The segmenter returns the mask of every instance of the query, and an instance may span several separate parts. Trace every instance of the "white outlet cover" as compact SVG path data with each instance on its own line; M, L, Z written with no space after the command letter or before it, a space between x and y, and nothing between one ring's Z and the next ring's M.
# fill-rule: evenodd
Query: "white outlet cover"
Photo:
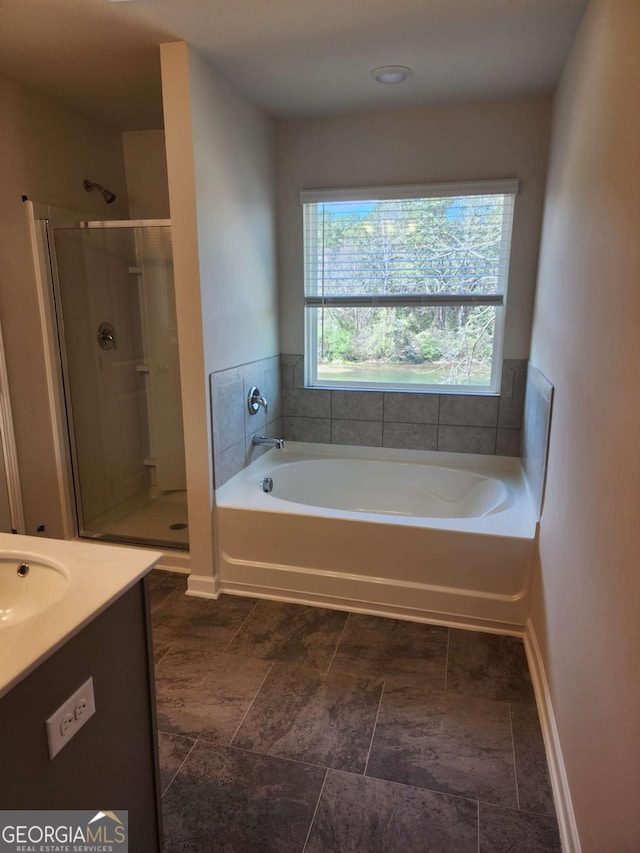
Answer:
M45 722L50 759L54 758L57 754L74 736L79 730L95 713L95 701L93 683L93 678L91 677L72 694ZM62 723L65 717L71 717L71 722L66 729L66 733L62 734ZM75 713L79 705L82 707L81 713Z

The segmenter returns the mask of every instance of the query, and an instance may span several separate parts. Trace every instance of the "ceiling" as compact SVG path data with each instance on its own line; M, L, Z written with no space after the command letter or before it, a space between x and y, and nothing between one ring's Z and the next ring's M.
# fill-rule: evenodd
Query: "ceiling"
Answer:
M63 100L77 110L121 129L149 129L163 126L158 43L182 38L202 51L237 88L276 117L310 116L447 102L502 98L550 91L556 84L586 5L586 0L320 0L125 0L0 0L0 72L38 91ZM371 69L390 63L411 66L414 75L400 86L383 86L370 78Z

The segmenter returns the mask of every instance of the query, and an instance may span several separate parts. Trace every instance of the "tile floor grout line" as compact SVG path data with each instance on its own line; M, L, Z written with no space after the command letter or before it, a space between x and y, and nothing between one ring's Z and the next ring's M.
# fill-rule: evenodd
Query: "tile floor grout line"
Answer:
M258 599L239 627L221 653L221 654L225 654L233 642L240 632L244 627L251 616L257 607L260 600Z
M509 704L508 708L512 748L513 762L516 791L517 808L520 810L520 800L519 793L518 774L515 747L515 742L513 726L513 722L511 704Z
M168 647L164 653L154 664L154 670L166 657L172 649L174 647L175 643L171 643Z
M477 800L480 805L483 804L492 808L499 809L506 811L513 812L517 814L527 814L532 816L546 818L557 821L557 815L546 813L533 811L529 809L521 809L501 803L485 799L479 799ZM461 795L448 795L451 796L463 796ZM372 779L376 777L368 777ZM427 790L434 790L432 789L424 789ZM468 796L466 799L470 799Z
M521 808L517 809L511 806L502 805L495 803L490 803L488 802L485 804L506 810L516 812L520 814L525 814L537 817L546 818L557 821L557 816L555 813L551 814L547 812L537 812L530 809L523 809Z
M386 684L386 680L383 679L381 692L376 715L374 722L370 743L364 770L362 775L366 777L374 739L381 707L383 697Z
M326 671L328 674L330 671L338 651L340 644L341 643L348 624L351 616L351 611L348 611L348 615L339 638L336 645L335 649L328 667Z
M271 661L270 665L255 694L240 722L233 734L228 744L230 748L234 740L247 717L273 668L275 662Z
M416 784L394 780L380 776L370 776L363 777L363 774L350 770L345 770L329 767L328 769L334 770L340 773L352 775L361 779L365 778L368 780L384 782L385 784L405 789L411 789L420 792L426 792L440 796L463 800L470 802L476 803L480 802L477 798L471 795L462 794L444 791L438 789L420 786ZM497 805L493 803L486 803L489 805ZM498 806L502 808L510 808L508 807ZM317 767L323 765L313 765Z
M445 671L444 688L443 692L445 693L447 692L448 672L449 652L450 646L451 630L450 626L447 630L447 644L445 666Z
M380 776L368 776L349 770L345 770L329 767L327 769L369 780L383 782L387 785L390 785L405 789L411 789L418 792L426 792L438 796L462 800L478 804L485 802L485 804L493 807L507 809L513 811L519 811L512 807L504 806L494 803L486 801L482 801L471 795L439 790L435 788L423 787L418 785L405 782L401 782ZM312 765L321 767L323 765Z
M293 763L307 767L313 767L324 771L336 769L323 764L318 764L314 762L282 755L274 754L267 752L261 752L255 749L234 745L225 746L215 742L206 740L206 738L198 738L205 743L212 746L232 750L261 758L266 758L286 762ZM352 772L350 771L339 771L342 772Z
M177 590L175 588L170 590L169 590L165 596L161 601L157 602L150 606L149 611L151 615L161 607L167 603L172 596ZM161 584L156 588L161 589L163 584Z
M313 815L307 834L301 853L305 853L312 830L317 814L325 786L329 770L327 767L325 774Z
M178 774L191 754L193 750L198 742L198 739L196 738L190 748L187 754L172 777L164 792L161 793L161 801L168 791L175 780ZM189 737L184 735L176 735L173 733L162 732L165 734L169 734L178 737ZM160 732L161 730L157 730Z

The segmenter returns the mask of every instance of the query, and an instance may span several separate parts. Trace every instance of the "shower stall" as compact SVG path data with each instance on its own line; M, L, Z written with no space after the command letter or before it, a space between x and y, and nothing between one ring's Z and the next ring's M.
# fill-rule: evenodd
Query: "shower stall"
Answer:
M188 549L188 527L182 413L170 220L80 222L68 228L42 222L49 250L68 431L78 535L83 537L183 549Z

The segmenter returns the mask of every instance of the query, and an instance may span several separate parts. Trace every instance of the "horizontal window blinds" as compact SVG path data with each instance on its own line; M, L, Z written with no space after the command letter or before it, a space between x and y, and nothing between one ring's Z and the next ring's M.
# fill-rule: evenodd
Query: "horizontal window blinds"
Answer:
M308 191L301 194L305 220L305 302L306 306L377 304L502 304L506 290L514 196L518 189L517 181L405 188L406 197L398 198L401 188ZM358 197L337 199L335 193L350 194ZM417 192L438 192L428 197Z

